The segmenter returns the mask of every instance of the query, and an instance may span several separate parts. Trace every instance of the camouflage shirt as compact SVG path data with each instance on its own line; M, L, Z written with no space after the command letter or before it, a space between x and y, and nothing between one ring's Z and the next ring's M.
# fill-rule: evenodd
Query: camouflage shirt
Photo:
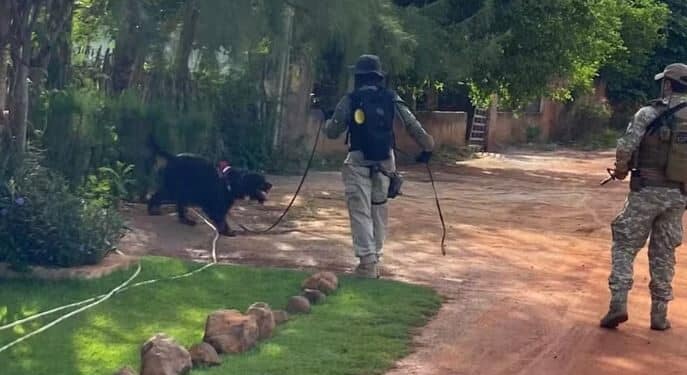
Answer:
M425 130L401 98L396 93L395 102L396 116L400 119L407 132L424 151L432 151L434 148L434 139ZM351 105L349 96L345 95L339 102L331 119L327 120L325 127L325 132L328 138L335 139L339 137L348 130L348 121L351 116ZM349 153L345 163L354 165L367 166L374 164L374 162L366 161L361 151L353 151ZM395 170L394 155L392 151L388 162L382 163L384 167L390 170Z
M664 106L652 105L644 106L635 114L624 135L617 141L616 158L616 166L629 166L632 158L632 154L638 149L645 134L648 125L658 117L665 109L670 108L687 101L687 94L675 95L663 101Z

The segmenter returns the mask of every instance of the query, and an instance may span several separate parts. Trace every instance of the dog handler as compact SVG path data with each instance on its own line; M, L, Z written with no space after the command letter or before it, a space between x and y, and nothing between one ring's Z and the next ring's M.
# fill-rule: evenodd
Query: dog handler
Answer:
M354 90L340 100L331 118L326 122L325 131L328 138L335 139L346 131L349 151L343 167L342 176L345 187L345 195L351 223L351 230L355 256L359 258L356 274L363 277L379 278L378 265L382 257L388 216L387 202L390 180L388 174L395 172L394 141L393 127L394 119L397 115L408 133L423 150L416 160L421 163L428 163L432 155L434 140L426 132L407 106L397 94L384 87L384 76L379 58L374 55L361 55L353 67L354 71Z

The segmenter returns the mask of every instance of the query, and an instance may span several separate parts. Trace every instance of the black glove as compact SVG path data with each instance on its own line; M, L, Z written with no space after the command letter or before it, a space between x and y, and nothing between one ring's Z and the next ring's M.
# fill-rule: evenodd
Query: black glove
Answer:
M432 152L430 151L424 151L416 158L416 162L426 164L428 164L432 157Z
M324 115L324 119L327 120L331 119L333 117L334 111L335 110L329 110L327 111L323 110Z

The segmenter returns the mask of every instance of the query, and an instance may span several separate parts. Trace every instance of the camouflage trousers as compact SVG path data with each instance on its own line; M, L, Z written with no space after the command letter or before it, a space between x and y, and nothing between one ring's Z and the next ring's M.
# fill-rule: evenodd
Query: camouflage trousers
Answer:
M345 196L350 218L351 230L355 255L361 259L378 259L382 256L388 218L388 211L387 196L389 185L389 178L380 173L370 174L370 168L356 165L346 164L342 172L342 176L345 187Z
M648 254L650 266L651 281L649 286L651 291L652 299L656 301L669 301L673 299L672 288L671 284L674 276L675 256L675 249L681 244L683 235L682 217L687 203L687 198L679 190L660 187L646 187L639 191L630 193L627 199L623 210L612 223L613 244L612 249L612 270L609 280L609 286L613 296L619 296L631 289L633 284L633 264L637 254L651 236Z

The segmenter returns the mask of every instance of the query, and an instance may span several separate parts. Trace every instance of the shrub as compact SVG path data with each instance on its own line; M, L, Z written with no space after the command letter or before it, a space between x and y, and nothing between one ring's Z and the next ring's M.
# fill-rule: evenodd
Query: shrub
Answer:
M113 167L101 167L97 169L97 174L88 175L83 191L83 196L88 199L97 203L101 206L109 208L118 208L121 201L125 199L132 199L134 190L132 189L136 186L136 182L133 178L134 165L127 164L117 161Z
M607 104L594 101L591 99L582 99L572 103L563 118L561 126L558 131L557 135L558 141L569 142L573 142L589 138L591 136L605 132L609 125L611 116L611 112L610 108Z
M29 265L39 265L66 267L98 263L108 251L112 249L121 235L122 221L116 212L103 206L96 200L86 200L73 193L63 176L40 165L38 158L35 154L30 154L11 178L0 183L0 261L8 262L16 268L22 268Z

